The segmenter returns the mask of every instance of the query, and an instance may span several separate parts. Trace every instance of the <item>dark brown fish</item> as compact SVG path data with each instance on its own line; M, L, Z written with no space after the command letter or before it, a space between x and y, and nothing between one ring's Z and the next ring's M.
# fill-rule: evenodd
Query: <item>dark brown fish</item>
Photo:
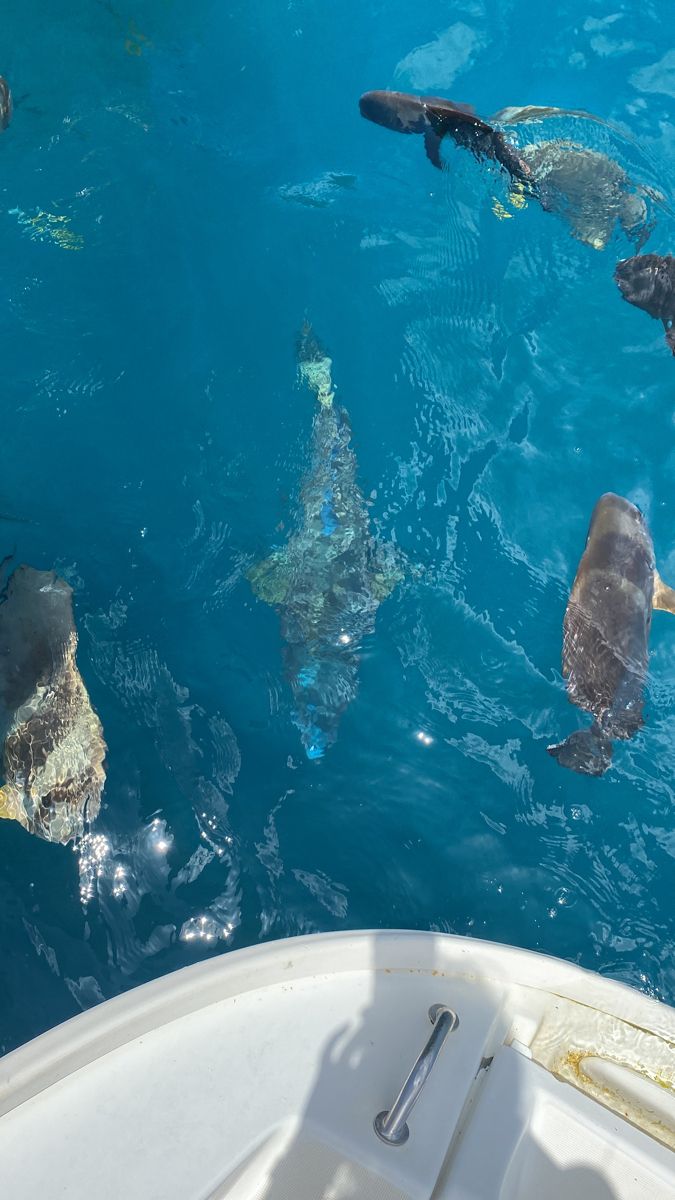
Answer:
M103 763L106 749L101 726L76 665L77 634L73 618L71 587L53 573L21 565L11 576L0 610L0 715L3 736L2 765L4 785L0 790L0 817L14 818L32 833L51 841L66 842L82 833L85 821L96 817L105 780Z
M614 278L625 300L646 312L663 323L667 343L675 356L675 329L672 325L675 321L675 258L669 255L660 255L651 253L636 256L620 261L615 269Z
M596 718L590 729L574 731L564 742L548 747L548 751L562 765L588 775L601 775L611 763L613 739L629 739L641 728L652 612L656 608L675 613L675 592L662 582L656 570L651 536L642 514L630 501L608 492L599 499L592 514L586 545L577 571L564 618L562 667L570 701Z
M5 130L8 126L11 120L13 108L11 92L7 81L0 75L0 130Z
M663 197L643 187L634 185L620 165L606 155L573 141L560 139L534 143L517 148L495 124L514 124L543 120L555 116L581 116L592 121L597 119L581 111L539 107L504 109L488 120L483 120L469 107L436 96L418 96L401 92L371 91L360 98L360 113L369 120L397 132L423 134L427 156L435 167L442 168L440 149L442 139L447 135L459 146L469 149L476 158L497 162L511 176L510 203L517 209L522 207L528 195L538 200L545 211L559 213L568 223L574 237L598 250L606 247L618 221L626 235L640 247L646 241L650 231L645 194L662 203Z
M496 161L515 179L525 185L534 185L531 170L504 135L477 116L469 106L454 103L441 97L415 95L393 91L377 90L364 93L359 102L361 115L370 121L400 133L414 133L423 135L426 153L433 165L441 169L440 147L443 137L450 136L457 145L469 149L477 159Z

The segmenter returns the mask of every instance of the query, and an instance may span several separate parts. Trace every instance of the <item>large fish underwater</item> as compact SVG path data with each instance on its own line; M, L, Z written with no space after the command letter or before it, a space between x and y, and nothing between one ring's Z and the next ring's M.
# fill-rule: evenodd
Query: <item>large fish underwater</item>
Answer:
M72 588L52 571L40 571L21 565L12 573L0 606L0 709L3 785L0 789L0 817L15 819L30 832L50 841L65 843L83 834L85 822L96 818L105 781L104 760L106 748L101 724L93 708L76 664L77 634L73 617Z
M628 500L608 492L599 499L593 511L585 547L572 588L564 618L563 637L563 675L566 680L569 700L595 717L592 727L574 732L563 742L546 749L563 766L593 776L602 775L611 762L613 739L630 739L643 725L644 690L648 664L648 646L653 608L675 613L675 592L663 582L656 570L652 538L640 510Z
M13 111L13 107L11 91L7 82L4 77L0 76L0 131L6 130L10 123Z
M533 106L503 109L486 121L476 115L471 107L433 96L420 96L392 91L373 91L363 94L359 103L361 113L366 119L397 132L422 134L428 159L439 169L443 166L440 150L443 138L449 137L458 145L470 150L478 160L494 161L507 171L512 181L510 199L515 208L523 207L528 196L537 199L545 211L557 213L567 221L574 237L597 250L605 249L618 222L628 237L642 247L648 236L646 195L663 199L649 189L634 185L620 165L606 155L570 140L547 140L520 147L513 143L497 125L518 125L558 116L593 117L583 112Z
M662 322L665 332L665 341L675 356L675 259L672 255L645 254L632 257L619 262L615 270L614 278L625 300Z
M284 647L284 662L294 700L294 718L308 759L319 759L336 740L340 716L357 694L360 643L374 628L378 607L402 578L393 546L371 536L368 510L357 481L357 462L351 443L351 429L346 411L336 403L331 371L332 362L306 322L298 340L299 376L318 399L311 435L311 461L300 492L302 515L299 528L283 546L252 568L248 576L255 595L279 610Z

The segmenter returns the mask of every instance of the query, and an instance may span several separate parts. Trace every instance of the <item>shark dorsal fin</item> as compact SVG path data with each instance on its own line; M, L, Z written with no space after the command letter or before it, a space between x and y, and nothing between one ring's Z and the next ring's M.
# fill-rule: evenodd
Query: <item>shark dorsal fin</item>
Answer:
M675 590L665 584L655 569L654 574L653 608L675 614Z

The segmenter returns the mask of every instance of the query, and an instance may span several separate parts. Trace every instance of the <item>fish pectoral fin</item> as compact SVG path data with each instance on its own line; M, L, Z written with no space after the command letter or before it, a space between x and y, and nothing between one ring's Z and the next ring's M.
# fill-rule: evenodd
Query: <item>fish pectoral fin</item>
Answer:
M9 790L5 785L0 788L0 819L19 820L23 825L26 821L22 819L23 812L19 808L15 799Z
M5 787L0 787L0 819L12 819L13 813L11 810L11 803Z
M404 572L400 563L389 555L376 556L371 562L370 590L373 597L378 603L387 598L404 578Z
M430 162L439 169L443 168L440 152L442 137L434 129L427 129L424 134L424 143L426 155Z
M634 184L635 191L646 196L658 204L667 205L667 196L658 189L648 185L640 184Z
M282 551L274 551L269 557L251 567L247 573L247 577L253 591L257 598L271 605L275 605L283 602L288 594L291 584L291 573L286 554Z
M654 572L654 587L652 605L654 610L666 611L675 614L675 590L665 584L656 570Z

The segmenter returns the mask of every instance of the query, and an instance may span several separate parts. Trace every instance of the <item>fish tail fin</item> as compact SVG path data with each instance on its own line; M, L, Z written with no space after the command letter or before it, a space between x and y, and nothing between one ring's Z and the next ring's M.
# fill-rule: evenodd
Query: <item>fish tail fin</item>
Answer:
M662 580L658 572L654 570L654 587L652 605L654 609L665 611L675 614L675 591Z
M297 342L297 352L300 377L315 394L321 407L332 407L335 390L332 380L332 361L316 337L310 322L305 317Z
M612 757L612 741L595 723L591 728L584 730L577 730L561 743L547 747L547 751L562 766L577 772L593 776L601 776L610 765Z

